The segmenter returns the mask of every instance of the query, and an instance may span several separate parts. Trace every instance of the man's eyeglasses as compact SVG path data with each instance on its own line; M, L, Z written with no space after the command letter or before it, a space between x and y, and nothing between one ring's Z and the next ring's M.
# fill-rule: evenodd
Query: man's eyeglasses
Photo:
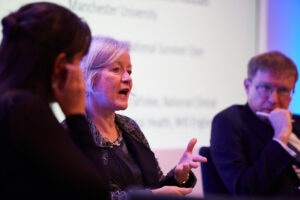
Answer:
M276 90L278 96L282 98L285 98L292 97L294 93L294 89L290 89L283 87L277 87L270 84L260 84L256 86L256 89L259 95L264 98L268 97Z

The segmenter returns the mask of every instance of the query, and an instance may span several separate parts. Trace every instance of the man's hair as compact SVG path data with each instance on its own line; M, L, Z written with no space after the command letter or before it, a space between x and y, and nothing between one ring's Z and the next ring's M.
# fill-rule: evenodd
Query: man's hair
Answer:
M270 52L264 53L253 57L249 62L248 65L248 79L252 79L256 75L257 71L269 71L276 74L285 72L283 73L288 73L292 76L294 76L295 83L298 79L298 73L297 68L294 62L289 58L280 52L276 51L272 51Z
M0 48L0 91L19 89L28 89L36 91L50 98L53 96L51 86L51 77L53 73L55 60L60 53L64 52L67 57L67 61L71 62L76 54L80 52L85 53L87 52L91 39L91 34L88 25L72 12L64 7L51 3L36 3L26 4L16 11L10 14L2 19L3 31L3 37Z

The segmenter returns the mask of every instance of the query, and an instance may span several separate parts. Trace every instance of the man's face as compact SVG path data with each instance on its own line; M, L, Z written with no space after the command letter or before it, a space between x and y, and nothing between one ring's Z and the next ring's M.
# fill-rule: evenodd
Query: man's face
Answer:
M256 113L257 111L269 113L276 108L288 109L290 102L292 98L290 94L293 92L294 86L295 78L288 73L276 73L269 71L262 71L258 70L252 80L247 79L244 81L245 91L246 89L248 103L252 111Z

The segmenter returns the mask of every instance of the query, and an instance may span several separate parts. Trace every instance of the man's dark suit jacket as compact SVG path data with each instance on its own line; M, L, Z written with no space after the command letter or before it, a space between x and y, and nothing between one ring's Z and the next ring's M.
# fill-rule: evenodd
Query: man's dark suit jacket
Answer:
M280 144L272 139L274 131L272 127L259 119L250 109L247 103L246 105L234 105L224 110L215 116L212 123L211 144L211 151L212 159L218 172L227 188L231 194L236 195L274 196L279 195L287 196L294 195L300 195L299 190L295 189L300 185L299 179L291 166L297 162ZM294 121L293 126L293 131L300 139L300 116L293 116Z

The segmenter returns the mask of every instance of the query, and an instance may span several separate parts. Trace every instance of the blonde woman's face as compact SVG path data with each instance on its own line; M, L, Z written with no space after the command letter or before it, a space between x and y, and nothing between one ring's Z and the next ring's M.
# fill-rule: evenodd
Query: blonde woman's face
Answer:
M100 107L110 110L116 111L117 110L125 110L128 106L128 101L129 97L132 87L132 80L131 75L132 69L129 52L124 52L118 59L111 64L100 69L96 77L93 89L94 93L93 96L96 101Z

